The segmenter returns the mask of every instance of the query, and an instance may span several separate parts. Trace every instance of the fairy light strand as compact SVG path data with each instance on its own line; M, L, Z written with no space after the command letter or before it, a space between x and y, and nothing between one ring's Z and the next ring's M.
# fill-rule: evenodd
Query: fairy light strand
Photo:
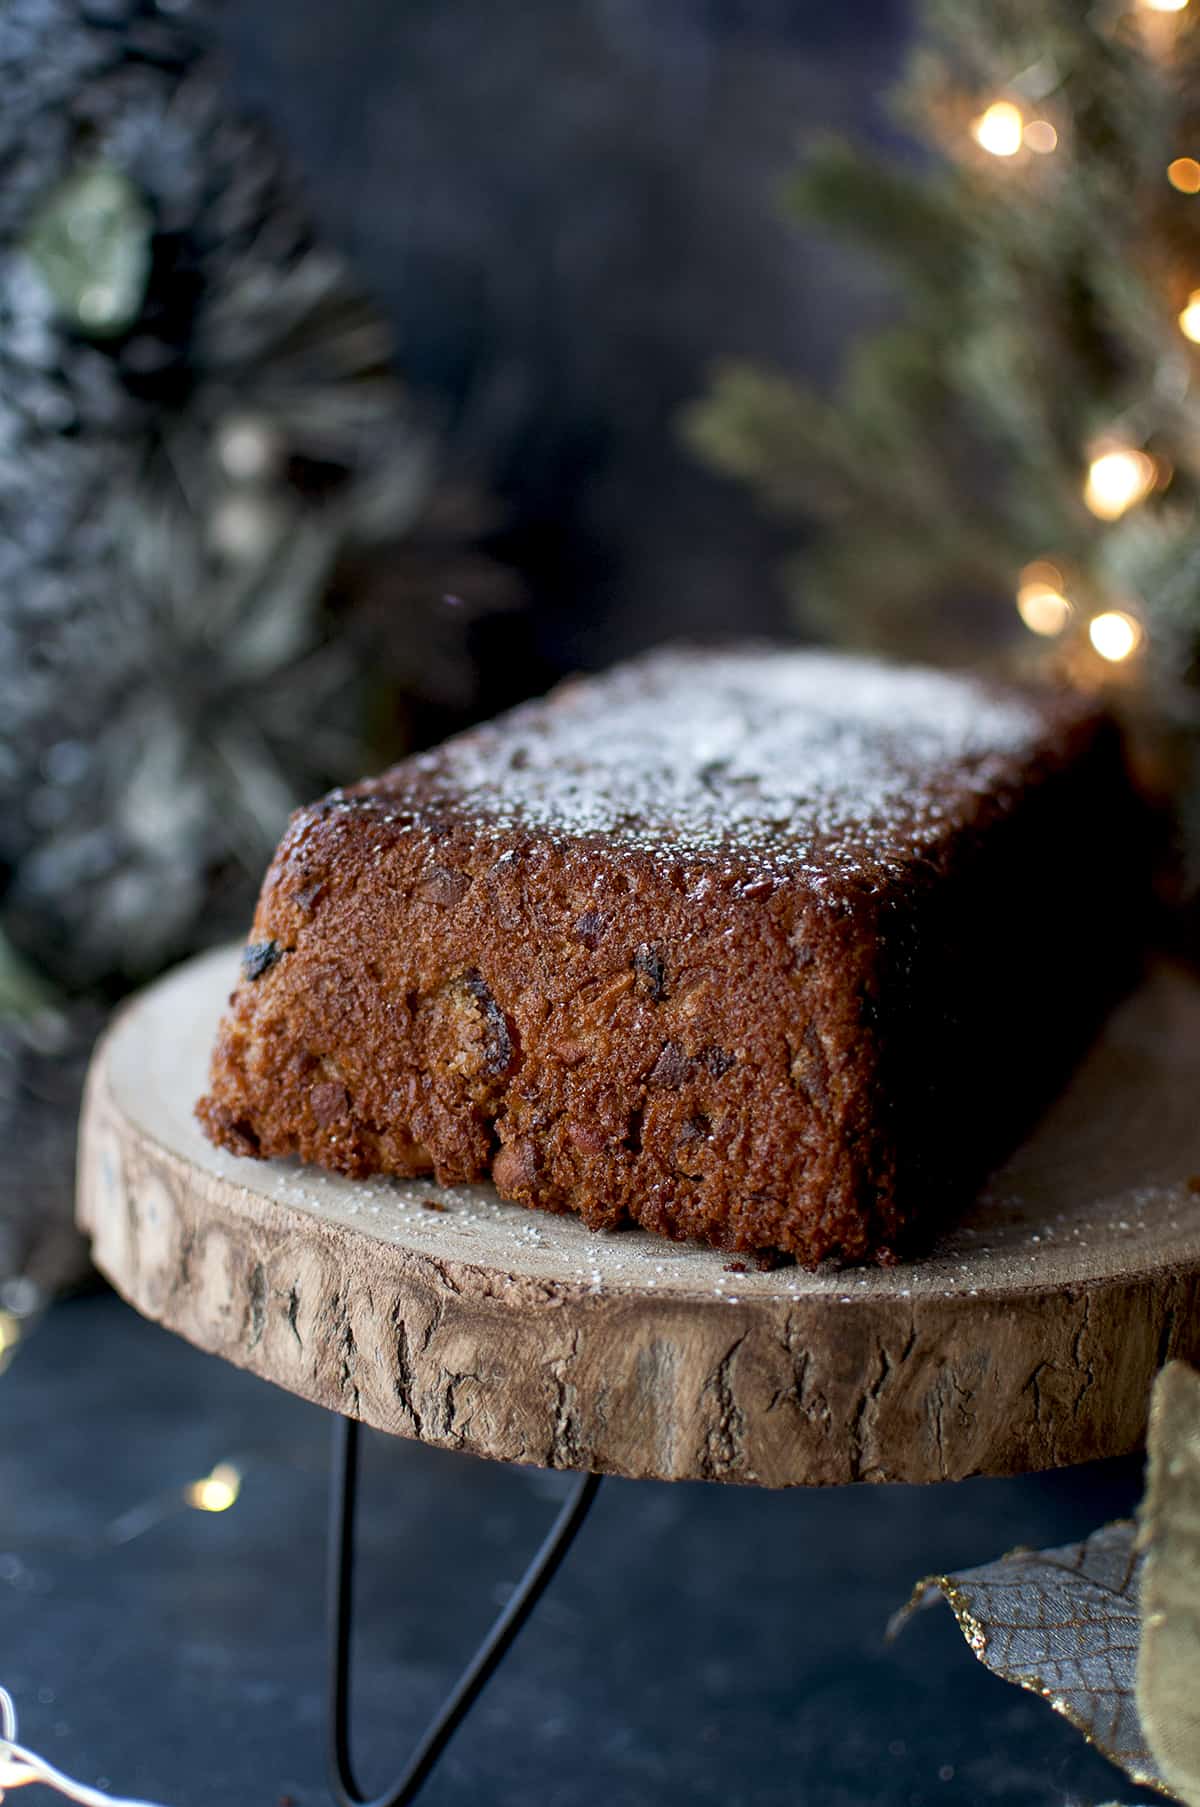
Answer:
M186 1504L194 1509L211 1513L223 1512L233 1506L239 1497L242 1477L240 1469L234 1463L224 1462L216 1465L210 1474L186 1487L183 1495Z
M1022 146L1025 123L1020 109L1010 101L1002 100L990 104L981 115L972 122L971 133L979 147L994 157L1007 158L1016 155Z
M1085 504L1094 515L1103 520L1115 520L1145 498L1154 488L1158 479L1158 470L1154 460L1146 453L1134 447L1117 445L1098 449L1090 461L1084 491Z
M66 1776L47 1761L17 1742L17 1716L14 1702L8 1691L0 1687L0 1802L5 1799L5 1791L32 1784L39 1784L82 1807L155 1807L155 1804L111 1795Z
M1046 155L1058 148L1059 132L1050 120L1038 117L1027 120L1019 106L1011 100L1003 99L992 102L970 124L970 132L977 145L988 154L999 159L1012 159L1024 148L1038 155Z
M1023 129L1023 142L1028 149L1039 155L1049 154L1057 148L1059 141L1059 134L1052 122L1038 118L1030 121Z
M1042 637L1053 637L1062 633L1070 622L1074 612L1072 603L1065 592L1063 575L1055 565L1044 559L1027 566L1021 573L1016 601L1021 619L1030 631Z
M1133 616L1122 610L1109 610L1095 616L1089 624L1088 632L1091 643L1096 652L1109 663L1118 664L1128 660L1138 648L1143 637L1141 625Z
M0 1804L16 1789L37 1784L82 1807L158 1807L155 1803L110 1794L66 1775L43 1757L18 1741L18 1718L14 1700L8 1691L0 1686ZM208 1513L225 1512L237 1502L241 1491L244 1470L241 1464L227 1461L217 1463L207 1475L126 1515L111 1528L112 1541L125 1542L181 1506ZM0 1311L0 1374L24 1338L37 1300L14 1294L12 1282L5 1289Z

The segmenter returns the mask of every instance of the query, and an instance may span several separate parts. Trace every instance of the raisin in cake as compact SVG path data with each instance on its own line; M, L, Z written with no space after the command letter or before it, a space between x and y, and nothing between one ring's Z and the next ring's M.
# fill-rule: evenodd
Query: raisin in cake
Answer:
M804 1261L883 1257L959 1203L1059 1080L1105 989L1124 842L1125 789L1112 724L1082 699L1000 688L960 676L803 650L669 650L579 682L296 814L270 867L198 1115L213 1141L246 1156L294 1155L349 1174L435 1175L442 1184L492 1179L502 1196L613 1228L626 1223L740 1252L785 1251Z

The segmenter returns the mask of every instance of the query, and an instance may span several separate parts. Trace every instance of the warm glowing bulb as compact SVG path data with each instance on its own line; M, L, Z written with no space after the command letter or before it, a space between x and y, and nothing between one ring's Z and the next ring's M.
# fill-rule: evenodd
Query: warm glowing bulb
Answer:
M1155 463L1146 453L1129 447L1116 447L1098 454L1090 463L1084 491L1084 500L1093 514L1104 520L1115 520L1147 495L1155 485L1157 474Z
M972 123L971 130L973 136L982 149L992 155L1003 158L1015 155L1021 148L1024 124L1020 110L1012 102L1000 101L992 104Z
M1167 172L1168 181L1177 191L1189 195L1200 193L1200 161L1186 156L1175 159L1168 165Z
M1024 127L1023 140L1027 148L1039 154L1047 154L1054 151L1058 144L1058 132L1051 122L1039 119L1032 121Z
M1178 316L1178 324L1184 336L1194 343L1200 343L1200 290L1195 290L1189 295L1188 302Z
M0 1308L0 1373L7 1365L12 1352L22 1335L22 1327L19 1319L13 1314Z
M1039 559L1025 566L1018 575L1022 586L1039 583L1047 587L1061 589L1064 585L1064 577L1059 568L1049 560Z
M1099 614L1091 620L1088 631L1091 642L1097 653L1108 662L1120 663L1128 659L1138 646L1142 637L1142 627L1133 617L1123 611L1113 610Z
M240 1472L233 1464L222 1463L215 1466L210 1475L189 1485L185 1490L185 1498L188 1504L196 1509L211 1512L222 1512L232 1507L239 1497L241 1482Z
M1185 9L1190 0L1140 0L1140 4L1146 10L1162 13L1171 13L1180 12Z
M1033 633L1048 637L1060 634L1067 626L1072 613L1072 605L1062 591L1040 580L1022 582L1017 594L1017 608L1023 622Z

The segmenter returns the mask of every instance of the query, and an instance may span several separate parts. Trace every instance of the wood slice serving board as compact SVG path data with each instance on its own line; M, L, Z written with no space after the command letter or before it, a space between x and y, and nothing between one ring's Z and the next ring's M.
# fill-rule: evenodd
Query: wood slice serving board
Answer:
M716 1479L774 1486L871 1480L927 1481L1038 1469L1135 1449L1143 1434L1151 1377L1169 1355L1200 1359L1200 984L1181 971L1161 967L1120 1007L1068 1091L950 1234L927 1257L886 1270L734 1272L730 1256L637 1233L592 1234L580 1222L503 1203L491 1188L344 1179L293 1163L240 1161L208 1145L192 1118L216 1024L236 969L228 949L193 961L132 1000L94 1057L81 1132L79 1211L101 1269L138 1310L207 1350L309 1399L386 1431L494 1458L639 1476Z

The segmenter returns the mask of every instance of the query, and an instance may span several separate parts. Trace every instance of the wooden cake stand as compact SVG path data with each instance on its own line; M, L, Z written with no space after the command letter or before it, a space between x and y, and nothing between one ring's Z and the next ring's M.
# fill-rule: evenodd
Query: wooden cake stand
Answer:
M81 1131L78 1211L100 1269L139 1311L201 1347L361 1424L481 1456L583 1471L586 1476L509 1607L387 1803L410 1800L564 1553L602 1473L780 1486L875 1481L925 1482L1029 1471L1127 1452L1140 1445L1154 1373L1171 1356L1200 1361L1200 984L1181 970L1159 966L1115 1014L1065 1094L932 1253L890 1269L748 1271L734 1257L637 1233L593 1234L579 1222L504 1204L488 1186L440 1189L427 1182L349 1181L289 1162L249 1163L210 1147L192 1118L219 1013L235 976L237 952L224 950L193 961L132 1000L93 1059ZM332 1575L335 1791L342 1802L360 1802L345 1749L355 1434L340 1428Z

